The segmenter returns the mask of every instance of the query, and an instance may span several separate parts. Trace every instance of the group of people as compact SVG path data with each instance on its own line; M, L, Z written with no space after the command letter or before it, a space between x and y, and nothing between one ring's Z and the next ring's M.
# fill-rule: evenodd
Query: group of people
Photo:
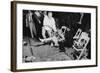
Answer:
M35 15L37 15L38 18L39 16L40 17L42 13L44 17L43 20L43 24L42 22L43 26L42 27L37 30L40 30L42 28L41 32L42 31L41 33L42 37L43 38L39 37L39 40L44 43L48 43L49 42L51 46L60 46L62 49L62 46L60 45L65 39L65 33L66 31L70 31L70 29L65 26L60 27L62 28L57 28L56 25L55 18L54 20L53 13L52 12L48 12L48 13L45 11L41 13L42 12L36 11L35 13L34 11ZM37 33L36 30L36 27L37 23L36 25L32 17L33 15L33 12L29 10L26 16L26 27L29 27L32 39L33 37L34 39ZM40 24L41 22L41 21L37 18L37 19Z
M66 25L65 27L64 25L59 28L57 28L57 21L56 23L54 16L53 18L53 13L49 11L48 12L46 11L36 11L32 12L31 10L28 10L28 13L26 15L26 27L28 27L30 31L31 35L31 38L34 38L32 39L36 38L40 41L44 43L48 43L49 42L51 46L57 46L61 47L59 46L64 47L60 45L60 44L64 45L62 44L65 40L66 42L66 35L65 37L66 34L64 33L70 33L72 34L71 35L76 33L77 29L75 28L81 28L79 27L78 26L82 26L82 22L84 14L85 13L80 13L81 16L80 17L78 22L76 23L79 25L75 27L75 23L73 28L76 29L75 33L71 33L72 30L73 29L69 29ZM70 39L68 37L67 42L70 43L68 40ZM40 19L42 16L42 20ZM70 35L69 37L71 38ZM36 22L37 20L37 24ZM66 32L67 31L69 32Z
M37 28L36 28L38 24L41 24L41 22L39 18L41 17L40 13L37 11L34 12L34 13L30 10L28 10L28 14L27 12L25 19L26 18L25 20L26 24L25 22L26 26L27 27L28 27L30 31L31 35L31 38L35 38L37 35ZM35 19L33 17L34 15ZM36 23L36 21L37 21L37 22ZM38 28L38 30L39 30L39 29Z
M54 13L50 11L46 12L48 11L34 11L28 10L28 14L27 12L25 19L26 23L25 24L27 25L24 25L28 28L29 28L31 36L31 38L36 39L37 39L44 44L44 43L49 44L49 45L54 47L58 47L60 52L66 52L66 51L65 47L70 48L70 47L73 48L73 42L74 44L73 40L74 42L73 38L76 33L78 29L80 29L84 32L88 33L89 35L89 37L91 37L90 34L91 31L90 26L90 14L82 13L71 13L67 14L69 13L64 14L65 16L62 17L66 17L61 20L59 19L63 18L60 16L64 15L61 13L55 14L55 11ZM90 40L89 43L87 46L87 47L89 51L89 53L91 53L90 50L91 50L90 47L91 43L90 45ZM65 23L66 22L64 25L60 23L62 23L62 21L63 19ZM56 18L58 19L58 23L60 24L57 24ZM88 55L89 57L90 59L90 54ZM82 46L82 43L78 43L81 44ZM75 16L76 18L76 19L74 18ZM53 16L54 15L56 16ZM67 18L69 19L66 19ZM71 21L68 21L69 20Z
M41 13L38 11L34 12L34 14L33 13L33 12L29 10L27 14L26 15L26 27L29 27L32 39L33 37L34 39L34 35L35 37L38 32L36 31L41 29L36 29L36 25L38 28L40 26L34 22L36 21L32 18L33 16L33 15L37 15L33 17L35 17L40 25L44 25L42 27L42 37L45 38L46 38L45 32L46 33L47 31L49 38L51 35L51 31L55 31L56 32L57 31L56 27L55 20L52 16L52 12L48 12L48 15L46 11L45 10L42 14L44 16L43 21L42 23L39 19L39 17L41 17ZM40 24L41 23L43 24ZM37 25L38 25L39 26L37 26Z

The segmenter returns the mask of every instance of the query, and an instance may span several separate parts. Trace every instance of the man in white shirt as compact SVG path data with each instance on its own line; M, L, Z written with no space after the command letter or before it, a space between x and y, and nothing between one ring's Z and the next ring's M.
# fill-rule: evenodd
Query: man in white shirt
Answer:
M43 38L46 38L46 30L50 38L51 36L52 31L56 32L57 31L56 28L55 21L53 17L52 16L52 12L48 12L48 15L44 14L44 18L42 30L42 34Z

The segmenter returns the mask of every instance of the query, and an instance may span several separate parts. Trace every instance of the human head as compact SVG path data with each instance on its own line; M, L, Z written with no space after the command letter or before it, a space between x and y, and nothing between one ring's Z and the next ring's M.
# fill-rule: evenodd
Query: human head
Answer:
M31 10L29 10L28 13L31 13Z
M52 17L52 12L48 12L48 17Z
M34 13L38 16L36 17L41 17L40 11L36 11Z
M32 15L32 11L30 9L28 12L29 15Z
M44 11L43 14L46 15L47 15L47 11Z

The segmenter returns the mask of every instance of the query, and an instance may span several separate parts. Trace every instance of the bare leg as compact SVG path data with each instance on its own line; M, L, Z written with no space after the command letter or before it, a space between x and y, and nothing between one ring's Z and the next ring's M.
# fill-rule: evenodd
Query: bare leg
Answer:
M41 42L46 42L53 41L55 45L55 46L59 46L58 41L58 39L54 36L49 38L44 39L40 39Z
M47 42L52 41L52 37L48 38L42 39L39 40L42 42Z
M33 25L31 22L29 25L30 33L31 31L31 37L34 38L33 31L33 27L32 29Z
M52 37L52 41L54 42L55 46L59 46L57 37L53 36L55 37Z
M34 21L32 25L32 29L34 36L38 35L36 33L36 29Z
M46 34L45 36L46 31L44 27L42 27L42 35L45 40L46 36Z

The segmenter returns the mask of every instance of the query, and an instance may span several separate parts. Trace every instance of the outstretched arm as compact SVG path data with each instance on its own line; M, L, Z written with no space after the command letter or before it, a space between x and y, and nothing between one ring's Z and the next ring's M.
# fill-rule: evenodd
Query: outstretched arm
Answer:
M81 24L82 24L82 20L84 15L82 12L81 15L80 19L78 23Z

